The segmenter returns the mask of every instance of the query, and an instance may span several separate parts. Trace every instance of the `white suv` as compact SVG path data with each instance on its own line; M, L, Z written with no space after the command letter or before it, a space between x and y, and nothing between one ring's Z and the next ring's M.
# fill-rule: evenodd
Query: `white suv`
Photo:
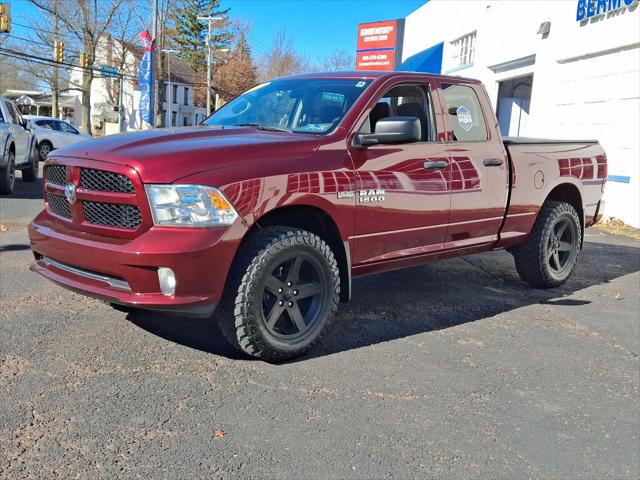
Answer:
M28 120L36 136L37 147L40 159L44 161L52 150L92 139L91 135L80 132L68 122L56 119L50 117L25 115L24 118Z
M16 169L22 170L22 179L26 182L33 182L37 179L38 171L38 157L36 149L36 140L15 104L4 97L0 97L0 194L12 194L15 182L15 173Z

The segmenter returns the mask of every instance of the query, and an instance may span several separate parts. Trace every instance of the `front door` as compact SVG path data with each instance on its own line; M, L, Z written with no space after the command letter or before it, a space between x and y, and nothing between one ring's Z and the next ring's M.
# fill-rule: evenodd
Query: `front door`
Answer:
M374 104L360 131L366 133L375 133L375 126L380 119L391 116L407 116L419 118L422 129L422 141L406 144L378 145L351 149L356 175L356 211L354 249L352 258L354 265L401 258L442 250L446 234L450 209L450 196L448 188L449 158L446 143L436 143L436 126L431 95L431 84L402 84L392 85Z

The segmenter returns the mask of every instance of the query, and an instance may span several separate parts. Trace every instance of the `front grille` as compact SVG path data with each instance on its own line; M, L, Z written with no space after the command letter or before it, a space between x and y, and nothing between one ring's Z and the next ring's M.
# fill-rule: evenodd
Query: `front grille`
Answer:
M47 200L50 211L55 214L62 217L66 218L71 219L71 213L70 206L68 202L65 197L49 193L47 196Z
M83 206L84 215L87 222L94 224L130 229L135 229L139 227L142 222L141 213L137 206L84 201Z
M134 189L133 185L128 177L124 175L116 173L101 170L82 168L80 171L80 188L88 190L122 193L134 193Z
M66 167L61 165L52 165L47 167L45 177L47 182L58 185L65 185L66 181Z

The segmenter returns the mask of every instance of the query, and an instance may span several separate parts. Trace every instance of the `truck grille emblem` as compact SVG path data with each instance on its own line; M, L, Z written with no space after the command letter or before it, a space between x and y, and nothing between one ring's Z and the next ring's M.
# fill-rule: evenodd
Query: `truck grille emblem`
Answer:
M76 195L76 189L75 184L71 183L67 183L64 187L64 191L65 197L69 203L69 204L73 204L75 203L77 198Z

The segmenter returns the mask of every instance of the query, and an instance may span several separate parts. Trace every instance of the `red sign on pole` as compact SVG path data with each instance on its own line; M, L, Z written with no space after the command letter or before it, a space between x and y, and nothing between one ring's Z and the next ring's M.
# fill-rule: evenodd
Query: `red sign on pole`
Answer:
M357 52L356 59L356 70L369 70L390 71L394 69L394 50L386 50L384 51L367 51Z
M397 20L359 24L357 50L374 49L381 48L388 49L392 49L396 47Z
M404 19L399 20L392 20L360 24L358 28L357 53L356 56L356 70L374 70L391 71L401 59Z

